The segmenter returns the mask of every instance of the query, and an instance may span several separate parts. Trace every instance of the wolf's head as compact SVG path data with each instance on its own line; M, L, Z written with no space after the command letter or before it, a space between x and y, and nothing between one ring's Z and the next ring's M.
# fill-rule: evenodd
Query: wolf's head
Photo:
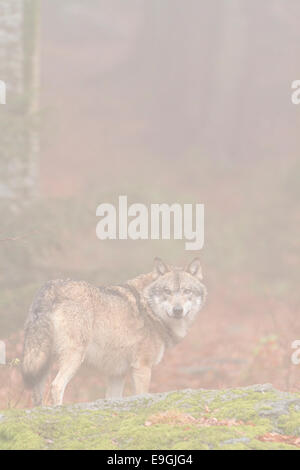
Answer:
M205 302L207 290L202 281L202 273L199 259L194 259L185 269L176 267L169 267L160 259L156 258L154 267L155 279L152 283L145 288L143 293L146 300L153 313L163 321L171 326L177 322L183 321L188 325L193 321Z

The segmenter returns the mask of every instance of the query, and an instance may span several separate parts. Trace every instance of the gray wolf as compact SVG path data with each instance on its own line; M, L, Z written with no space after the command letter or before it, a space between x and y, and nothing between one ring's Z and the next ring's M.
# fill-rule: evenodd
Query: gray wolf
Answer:
M47 282L38 293L31 306L25 326L25 335L22 365L22 371L25 384L33 389L33 399L36 406L42 404L46 379L53 361L58 360L59 370L51 386L52 404L62 405L65 388L84 361L95 365L106 378L106 398L122 398L124 384L127 374L131 376L136 394L148 393L152 367L160 362L166 349L174 345L184 338L205 302L206 296L206 288L202 282L202 274L199 260L195 259L185 268L168 266L160 259L156 258L151 273L141 275L124 284L106 287L97 287L82 281L62 280L55 280Z

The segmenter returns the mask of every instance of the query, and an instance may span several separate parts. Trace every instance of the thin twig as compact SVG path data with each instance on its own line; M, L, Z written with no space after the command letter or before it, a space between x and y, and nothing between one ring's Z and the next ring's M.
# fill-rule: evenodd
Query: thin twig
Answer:
M13 241L17 241L25 239L23 238L28 238L28 236L35 233L40 233L36 230L33 230L24 234L12 237L0 238L0 242Z

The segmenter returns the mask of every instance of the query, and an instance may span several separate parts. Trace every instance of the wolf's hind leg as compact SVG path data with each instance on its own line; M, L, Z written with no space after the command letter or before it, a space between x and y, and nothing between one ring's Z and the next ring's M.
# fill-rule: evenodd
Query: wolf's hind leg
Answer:
M125 376L121 375L122 376L112 376L108 377L105 397L108 399L117 398L122 398L125 381Z
M43 403L43 399L45 388L47 378L47 374L45 374L34 387L33 390L33 402L34 406L41 406Z
M52 401L53 405L61 405L63 401L64 392L66 387L72 378L76 373L80 367L84 359L84 354L77 351L69 351L67 355L63 355L60 359L60 366L59 371L52 383L51 390Z

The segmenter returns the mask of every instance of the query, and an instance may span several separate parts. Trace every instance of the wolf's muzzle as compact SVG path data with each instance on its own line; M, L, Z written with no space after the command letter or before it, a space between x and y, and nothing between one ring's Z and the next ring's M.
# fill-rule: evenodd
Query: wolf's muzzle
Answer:
M183 308L179 305L174 307L173 306L173 311L172 311L174 318L178 318L176 319L182 318L183 314Z

